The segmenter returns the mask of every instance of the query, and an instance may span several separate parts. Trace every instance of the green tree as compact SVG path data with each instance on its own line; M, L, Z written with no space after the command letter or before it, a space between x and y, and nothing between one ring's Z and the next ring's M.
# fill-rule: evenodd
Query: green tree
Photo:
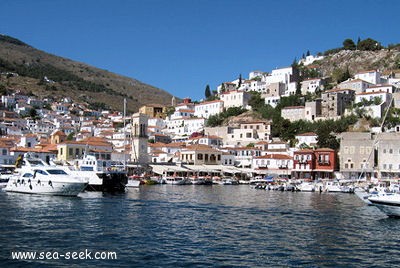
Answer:
M70 141L74 139L74 133L73 132L71 133L67 136L67 140Z
M310 51L308 50L307 49L306 56L310 56Z
M343 42L343 48L346 50L355 50L356 48L356 46L353 40L351 39L345 39Z
M361 50L370 51L374 51L382 49L382 45L377 41L373 39L369 38L366 39L361 41L360 41L358 45L358 49Z
M205 98L207 99L211 96L211 92L210 87L207 83L205 90Z
M239 80L237 88L241 88L240 87L242 84L242 75L240 74L239 76Z

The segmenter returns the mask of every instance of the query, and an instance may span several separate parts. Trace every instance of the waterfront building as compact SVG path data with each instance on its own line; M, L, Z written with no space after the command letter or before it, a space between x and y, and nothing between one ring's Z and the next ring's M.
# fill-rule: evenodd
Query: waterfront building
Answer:
M293 159L291 156L279 154L267 154L269 155L258 156L253 158L252 163L252 167L256 174L271 174L286 175L286 177L290 177L293 166Z
M379 133L377 137L377 142L376 144L378 161L377 166L378 178L388 179L395 178L400 178L400 133Z
M294 152L294 166L292 172L292 174L295 178L300 179L316 180L319 179L334 179L334 172L337 168L336 169L337 161L336 162L337 155L334 149L326 148L320 148L318 149L302 149Z
M349 179L368 178L375 177L374 171L375 155L373 152L374 148L374 143L372 134L367 132L345 132L340 135L340 142L339 161L340 171L345 178Z
M205 145L201 144L194 144L196 145L192 145L188 146L181 151L180 155L180 159L182 163L184 163L192 165L219 165L221 164L221 160L222 152L213 148L210 146Z
M314 180L315 178L313 172L315 168L315 158L314 151L311 149L303 149L294 152L293 160L293 164L292 175L294 178L299 179Z

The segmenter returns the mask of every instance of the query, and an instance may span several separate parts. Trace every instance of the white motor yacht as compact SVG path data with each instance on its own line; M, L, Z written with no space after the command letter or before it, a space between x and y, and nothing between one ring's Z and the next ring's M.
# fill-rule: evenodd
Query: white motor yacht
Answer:
M394 217L400 217L400 194L398 193L387 193L381 192L377 194L370 196L368 199L371 203L389 216Z
M13 192L33 194L57 195L66 196L76 196L85 189L88 183L87 179L80 178L70 175L61 168L53 167L48 165L42 160L26 156L25 159L21 160L20 166L16 169L14 174L10 178L4 190L8 192Z

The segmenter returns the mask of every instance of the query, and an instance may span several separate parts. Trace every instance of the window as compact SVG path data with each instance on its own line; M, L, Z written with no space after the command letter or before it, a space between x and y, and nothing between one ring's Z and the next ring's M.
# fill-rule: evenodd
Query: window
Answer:
M389 153L392 154L393 154L393 149L389 149Z
M2 155L7 155L7 150L5 149L2 150Z
M71 148L69 148L69 154L70 156L73 155L73 149Z
M385 154L386 153L386 149L383 149L383 153Z

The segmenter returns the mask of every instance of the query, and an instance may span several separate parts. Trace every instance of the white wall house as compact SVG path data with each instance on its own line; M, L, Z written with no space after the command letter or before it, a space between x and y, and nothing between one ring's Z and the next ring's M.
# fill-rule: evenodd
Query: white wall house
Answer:
M298 142L296 144L296 148L298 148L303 145L307 145L309 147L313 147L317 145L318 139L317 141L318 136L316 133L312 132L306 132L308 133L304 133L296 135L295 138Z
M341 89L351 89L355 91L355 93L361 93L366 92L366 89L371 86L373 85L373 84L361 79L350 79L338 84L338 86L337 87Z
M381 74L379 71L373 70L368 70L370 71L366 71L355 74L354 77L356 79L360 79L368 82L372 84L377 84L381 83Z
M223 105L225 109L227 109L231 107L241 107L246 108L251 97L251 94L247 92L235 90L236 91L232 91L221 93L220 97L223 102Z
M291 156L279 154L270 154L268 155L260 156L252 158L252 168L255 169L266 169L271 173L280 173L284 174L283 172L279 172L277 171L291 170L293 167L293 159ZM291 174L288 171L287 174Z
M371 86L364 91L367 92L381 92L381 91L389 93L394 93L396 92L396 88L392 85L386 84L379 84L381 85L377 85Z
M213 101L205 102L195 105L195 111L194 115L198 117L209 118L209 116L218 114L222 112L224 107L224 102L221 100L217 100Z
M281 110L281 116L286 119L287 119L292 122L303 119L304 121L305 115L304 117L305 111L305 106L288 106L290 107L286 107Z
M316 93L314 92L318 89L322 89L322 79L318 78L314 78L312 79L307 79L301 82L301 92L304 96L305 95L308 93Z

